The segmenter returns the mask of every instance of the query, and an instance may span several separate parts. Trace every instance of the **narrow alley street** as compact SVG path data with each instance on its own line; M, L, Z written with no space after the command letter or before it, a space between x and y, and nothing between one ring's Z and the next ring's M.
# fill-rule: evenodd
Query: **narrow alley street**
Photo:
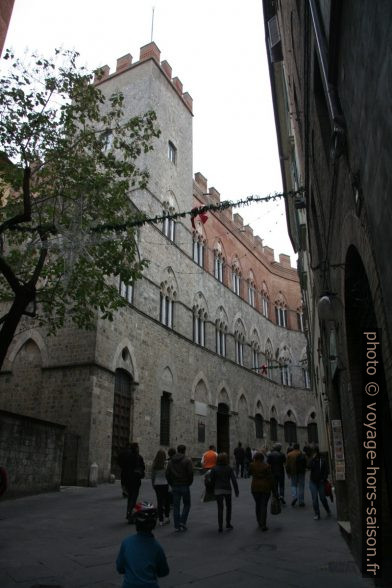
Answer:
M160 581L160 587L227 588L288 588L358 588L374 585L371 581L362 579L346 544L339 531L335 515L328 520L322 511L321 521L314 521L309 492L305 494L306 508L291 507L286 486L287 505L279 516L268 515L268 531L264 533L256 525L253 501L250 491L250 479L239 480L240 494L239 499L233 498L233 530L218 534L216 503L201 504L202 480L197 476L192 488L192 505L187 533L175 534L172 525L156 529L155 534L166 552L170 568L170 575ZM0 503L0 583L2 588L44 588L121 587L122 580L115 570L115 561L121 541L129 533L136 531L125 523L125 501L121 495L121 489L117 481L116 485L102 485L97 488L67 487L59 492L6 501ZM153 491L150 480L143 480L141 499L153 499Z

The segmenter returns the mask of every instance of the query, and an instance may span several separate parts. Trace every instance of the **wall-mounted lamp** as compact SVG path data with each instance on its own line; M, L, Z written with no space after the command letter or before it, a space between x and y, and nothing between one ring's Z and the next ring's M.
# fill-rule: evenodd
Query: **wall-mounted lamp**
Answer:
M339 319L340 311L340 302L336 294L332 293L326 293L319 299L318 306L318 315L320 320L325 321L336 321Z

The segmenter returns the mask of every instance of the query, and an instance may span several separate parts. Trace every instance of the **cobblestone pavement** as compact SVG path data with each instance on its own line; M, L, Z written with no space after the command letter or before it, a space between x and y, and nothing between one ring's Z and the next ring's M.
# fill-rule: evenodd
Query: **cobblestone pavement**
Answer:
M172 525L156 529L155 535L166 551L170 568L170 576L159 581L162 588L238 588L246 584L246 588L360 588L373 585L372 581L362 579L336 523L336 517L314 521L308 493L305 508L292 507L288 504L279 516L268 515L268 532L262 532L256 524L253 499L250 493L250 480L239 480L240 494L238 500L233 496L233 530L218 534L216 503L201 504L202 479L196 478L192 488L192 507L188 521L188 532L175 533ZM135 529L125 522L125 501L122 497L120 485L102 485L97 488L67 487L58 492L5 501L0 504L0 588L45 588L120 587L122 582L114 566L121 540ZM140 499L153 499L154 495L150 480L143 480Z

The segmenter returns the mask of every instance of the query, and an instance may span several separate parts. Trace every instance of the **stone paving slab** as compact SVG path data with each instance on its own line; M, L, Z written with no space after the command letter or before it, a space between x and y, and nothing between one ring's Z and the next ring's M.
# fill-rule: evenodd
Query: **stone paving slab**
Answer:
M244 585L248 588L362 588L374 586L371 580L362 579L347 546L340 533L335 518L314 521L308 493L306 508L286 506L280 515L268 517L269 530L263 534L256 524L253 499L250 492L250 480L239 480L240 498L233 498L233 531L217 532L216 503L201 504L202 479L196 477L192 490L192 507L188 522L188 531L177 535L171 525L156 529L155 535L165 549L171 572L169 576L160 580L161 588L240 588ZM90 588L102 588L121 587L122 580L115 570L115 561L122 539L136 530L125 522L125 501L121 495L119 483L115 485L102 485L97 488L66 487L59 492L5 501L0 504L0 588ZM150 480L143 480L140 499L155 499Z

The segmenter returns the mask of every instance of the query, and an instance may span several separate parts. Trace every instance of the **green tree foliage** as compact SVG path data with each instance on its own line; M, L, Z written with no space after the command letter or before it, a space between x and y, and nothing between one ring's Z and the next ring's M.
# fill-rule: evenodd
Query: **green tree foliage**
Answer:
M137 165L138 157L152 149L153 138L160 136L153 111L128 119L124 112L124 96L118 92L107 98L92 81L92 76L77 64L78 53L56 50L55 58L48 60L34 56L29 65L24 64L7 51L4 56L9 66L0 84L0 300L4 309L0 321L0 367L23 314L28 315L33 304L35 324L47 327L49 333L54 333L69 317L81 328L91 328L97 316L111 319L115 311L127 303L119 296L114 277L131 284L139 278L146 261L138 258L134 229L98 231L100 225L123 225L136 215L130 199L131 189L147 187L148 172Z

